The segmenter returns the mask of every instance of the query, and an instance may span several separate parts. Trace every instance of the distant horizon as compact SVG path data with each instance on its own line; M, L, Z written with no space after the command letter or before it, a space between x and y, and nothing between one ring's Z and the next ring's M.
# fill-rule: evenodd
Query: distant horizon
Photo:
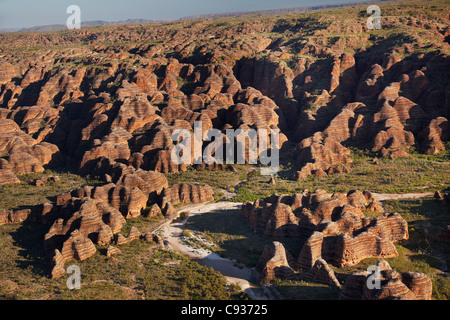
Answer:
M209 1L205 0L167 0L163 2L151 0L128 0L127 2L111 0L39 0L0 0L0 29L21 29L41 26L65 24L69 16L66 12L67 7L73 4L78 5L81 9L81 22L98 21L112 22L143 19L148 20L178 20L190 16L232 13L252 11L272 10L325 5L332 5L369 2L370 0L284 0L275 1L262 0L258 1L248 0Z

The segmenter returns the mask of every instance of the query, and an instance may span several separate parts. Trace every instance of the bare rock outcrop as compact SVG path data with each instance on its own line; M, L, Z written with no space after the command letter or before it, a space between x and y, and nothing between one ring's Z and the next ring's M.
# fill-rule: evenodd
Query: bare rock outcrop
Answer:
M0 169L0 185L9 184L17 184L21 182L13 172L9 169Z
M59 148L55 145L47 142L39 142L21 130L15 121L9 119L0 119L0 154L3 156L0 159L0 169L4 183L18 183L17 179L11 174L18 175L43 172L45 166L58 163L62 160Z
M260 258L255 268L255 270L259 272L259 277L258 281L265 284L269 284L272 280L276 278L283 279L288 279L294 274L294 270L290 266L294 261L293 257L289 253L280 242L275 241L265 247L263 253Z
M15 224L20 223L27 220L27 219L31 218L32 214L32 213L31 209L20 209L18 210L8 210L0 211L0 225L9 224Z
M302 270L309 273L310 278L333 285L340 286L328 262L340 267L354 266L366 258L387 258L399 256L394 243L409 238L407 222L397 213L390 214L386 213L370 192L353 190L347 194L335 194L331 195L322 190L311 192L305 190L302 194L288 195L275 195L252 203L244 202L241 211L242 215L249 220L250 225L255 232L260 233L274 240L281 241L287 238L295 238L303 237L307 238L294 262L290 261L285 267L291 268L296 272ZM379 215L374 217L365 217L363 211L369 208L378 210ZM266 252L266 257L260 260L260 270L265 269L261 266L272 257ZM273 279L274 275L272 268L270 268L268 279ZM279 261L285 261L279 258L276 267L280 267Z
M209 185L199 186L201 185L177 184L173 185L173 186L163 189L161 193L162 204L161 207L165 207L165 203L169 202L174 205L175 204L181 203L185 204L192 203L194 204L206 202L214 200L214 193L212 189Z
M256 232L264 234L270 237L274 236L279 238L294 237L301 235L309 235L318 229L320 223L324 220L332 221L337 225L344 227L344 223L339 221L348 212L354 212L361 220L364 216L361 210L365 210L377 202L369 192L352 191L347 194L336 194L332 195L328 194L323 190L318 189L314 192L310 192L305 190L302 194L273 196L260 200L255 201L254 203L244 202L241 212L243 216L249 219L250 225ZM362 221L358 227L363 227Z
M383 23L386 27L381 34L371 34L358 15L345 15L345 20L333 9L321 18L310 16L305 21L289 15L268 20L250 16L241 23L218 22L214 19L198 20L187 28L166 24L114 26L77 32L69 36L63 32L0 33L0 61L0 185L19 183L18 175L42 172L58 164L101 179L105 184L100 186L86 186L57 196L55 202L42 204L29 212L21 210L0 212L0 224L33 220L51 224L49 244L54 253L55 274L60 274L68 258L81 259L93 253L91 244L110 242L112 228L107 212L118 219L136 218L143 213L168 218L177 214L173 206L179 203L198 203L214 199L210 187L182 185L170 186L164 174L187 171L190 165L172 162L171 154L175 145L171 135L177 128L193 132L195 121L202 121L202 134L213 127L224 135L227 129L280 129L280 150L292 164L295 180L325 179L332 174L346 174L352 170L351 150L355 147L370 150L383 157L397 158L408 156L411 150L433 155L448 149L450 108L448 15L437 14L446 9L445 4L433 2L419 4L427 14L411 17L407 9L386 17ZM242 211L255 231L277 240L302 236L307 238L303 253L291 267L298 268L297 263L309 271L319 261L317 272L328 271L321 259L330 265L353 265L365 257L388 257L396 254L393 242L408 238L405 222L398 215L385 213L383 207L366 193L357 192L329 195L324 190L287 196L275 196L244 205ZM228 166L203 162L191 166L194 170L229 170ZM367 209L380 214L375 217L364 217ZM407 25L402 35L392 32ZM449 238L444 228L438 239ZM402 286L395 275L391 282ZM68 240L74 230L79 230L72 240ZM46 182L37 178L35 186Z
M103 245L107 245L112 241L114 234L118 233L122 227L126 222L122 214L117 210L111 207L106 203L102 201L88 198L72 198L65 206L63 212L69 212L73 210L78 210L66 219L62 218L56 219L45 236L44 243L47 250L55 250L54 265L55 270L53 276L59 275L59 270L63 267L65 262L75 259L79 261L85 260L94 254L97 250L94 244Z
M130 230L130 231L127 237L126 238L120 233L117 235L116 244L120 246L121 245L127 244L140 238L142 234L141 233L137 228L133 226Z
M375 272L363 271L355 271L346 279L340 295L340 300L430 300L432 296L432 283L428 276L422 273L411 272L399 273L393 270L385 260L380 260L374 268Z
M346 213L335 222L323 222L318 226L324 229L320 231L315 231L304 245L297 260L297 264L299 268L307 269L311 268L318 257L341 266L352 266L357 264L362 260L369 257L378 258L386 258L398 256L399 255L393 243L401 240L405 240L409 238L406 220L397 214L384 215L373 218L362 218L355 214L350 214Z
M52 278L59 278L65 274L64 264L72 260L82 261L87 259L95 254L97 250L92 241L81 233L79 230L75 229L76 230L72 231L68 239L64 241L60 252L58 249L54 249L54 255L52 259L53 263Z
M436 154L444 150L445 150L444 141L450 141L450 122L444 117L439 117L431 120L430 124L426 127L423 133L422 147L424 150L425 154Z
M334 286L338 287L342 287L337 279L333 270L327 263L324 259L318 259L314 264L313 268L311 269L309 273L309 277L314 281Z
M0 85L3 84L7 83L14 77L20 74L20 71L18 66L13 65L9 63L1 63L0 66Z
M130 139L131 135L123 129L119 127L117 127L112 130L110 134L106 136L101 140L94 140L94 146L89 150L85 152L81 161L80 166L80 173L86 173L91 171L95 165L95 161L102 157L109 158L114 161L121 160L125 161L129 159L131 154L128 144L128 139Z
M349 166L352 162L350 155L350 150L341 145L340 143L332 138L325 137L320 132L312 137L305 139L298 145L297 158L297 162L301 168L294 176L294 180L303 180L318 171L329 172L329 173L336 172L334 168L341 164L346 166L345 171L349 172L351 170Z
M121 250L116 247L112 245L111 245L109 246L108 246L106 254L107 257L111 257L113 255L122 253L121 252Z
M118 170L115 178L116 183L111 182L102 186L90 187L85 187L74 190L66 194L62 194L57 197L57 204L62 205L72 197L76 197L81 198L86 197L94 199L99 199L108 203L112 207L117 209L127 218L135 218L141 215L146 207L158 201L163 190L168 187L168 182L164 175L158 172L141 170L143 169L136 170L132 167L127 167L122 164L122 170Z

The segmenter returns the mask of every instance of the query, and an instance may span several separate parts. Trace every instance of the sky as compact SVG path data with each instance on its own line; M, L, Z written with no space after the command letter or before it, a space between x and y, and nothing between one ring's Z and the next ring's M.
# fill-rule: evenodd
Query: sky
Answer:
M245 11L249 11L310 6L325 4L352 2L356 2L360 0L0 0L0 28L17 28L56 24L65 24L70 14L66 13L68 5L78 5L81 10L81 21L103 20L108 21L117 21L131 19L176 19L191 15Z

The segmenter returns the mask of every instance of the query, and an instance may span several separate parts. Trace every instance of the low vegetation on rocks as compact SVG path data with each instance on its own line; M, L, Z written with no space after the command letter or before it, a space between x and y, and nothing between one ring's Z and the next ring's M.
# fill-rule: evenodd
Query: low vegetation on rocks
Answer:
M167 250L157 228L176 218L184 206L198 205L220 200L243 202L242 213L217 214L189 218L187 227L196 228L223 253L258 270L261 284L275 285L284 296L295 298L318 297L354 299L448 299L448 279L441 276L447 264L449 231L448 210L448 189L450 185L450 37L448 0L429 1L392 1L379 3L382 13L382 29L368 30L366 4L301 12L241 15L211 19L182 20L168 23L112 25L60 31L0 33L0 245L0 298L61 299L91 298L112 299L245 299L236 286L229 286L220 274ZM176 145L171 136L180 128L194 135L195 122L201 121L201 133L217 128L224 138L227 129L279 130L280 170L272 176L261 175L262 164L242 164L175 163L170 156ZM372 193L420 193L437 191L434 201L424 198L419 202L378 202ZM381 268L383 287L376 295L360 287L369 263ZM75 262L82 268L84 288L78 292L65 289L66 267Z
M307 193L290 196L273 196L263 200L245 204L241 211L218 211L190 218L185 228L200 235L217 246L208 248L227 258L235 260L260 270L260 281L275 288L286 299L399 299L448 299L450 282L444 273L448 264L448 242L449 206L433 197L416 200L387 200L375 207L369 193L358 199L358 192L349 193L347 199L353 198L350 206L343 195L328 195L322 192ZM402 275L405 279L417 273L427 282L420 291L427 292L427 296L414 297L404 288L389 296L363 296L362 288L351 287L352 277L361 274L365 282L370 273L365 273L371 265L375 265L382 260L386 268ZM344 250L332 249L328 246L339 246L339 239L343 240ZM395 282L399 275L388 278ZM345 256L339 256L339 252L345 252Z

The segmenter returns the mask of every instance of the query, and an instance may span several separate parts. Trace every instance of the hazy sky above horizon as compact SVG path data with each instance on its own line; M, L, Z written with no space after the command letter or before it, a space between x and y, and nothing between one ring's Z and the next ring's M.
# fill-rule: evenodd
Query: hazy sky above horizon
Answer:
M119 0L4 0L0 0L0 28L18 28L54 24L65 24L70 14L65 13L68 5L78 5L81 9L81 21L103 20L108 21L116 21L130 19L177 19L185 16L205 14L244 11L248 11L311 6L325 4L353 2L361 2L357 0L232 0Z

